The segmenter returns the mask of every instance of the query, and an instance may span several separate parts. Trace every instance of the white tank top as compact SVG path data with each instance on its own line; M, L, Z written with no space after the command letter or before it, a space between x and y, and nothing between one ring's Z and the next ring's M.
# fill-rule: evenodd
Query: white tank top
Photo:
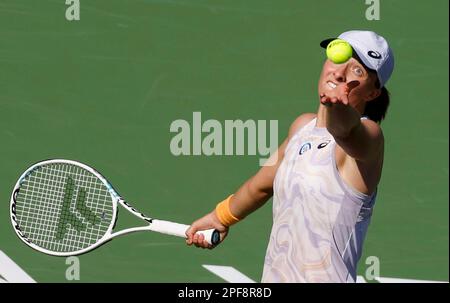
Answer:
M274 182L273 207L273 224L264 264L262 282L356 282L356 266L362 252L362 246L376 197L376 192L370 196L360 193L345 183L337 169L335 159L335 151L336 143L332 135L324 128L316 128L316 119L313 119L290 139L286 148L284 158L277 171Z

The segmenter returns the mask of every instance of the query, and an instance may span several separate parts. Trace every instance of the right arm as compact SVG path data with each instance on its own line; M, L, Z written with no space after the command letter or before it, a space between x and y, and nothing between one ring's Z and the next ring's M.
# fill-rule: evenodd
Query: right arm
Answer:
M243 184L233 195L229 203L231 213L237 218L242 219L263 205L273 194L273 182L278 168L283 160L285 149L290 139L296 132L299 129L305 125L315 117L315 114L311 114L307 113L300 116L293 122L289 130L288 136L280 146L277 151L272 157L276 157L276 161L274 165L270 166L264 166L254 175ZM198 231L213 228L217 229L221 235L221 242L225 238L228 232L228 227L222 224L216 214L215 209L203 217L195 221L186 232L187 237L186 241L188 245L194 244L199 247L208 248L213 248L204 239L202 235L194 234Z

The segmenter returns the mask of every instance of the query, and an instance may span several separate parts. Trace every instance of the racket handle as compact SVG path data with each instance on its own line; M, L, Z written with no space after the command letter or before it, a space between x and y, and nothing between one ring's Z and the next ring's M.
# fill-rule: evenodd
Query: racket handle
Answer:
M148 228L153 231L165 234L186 238L186 233L187 229L191 226L187 225L173 222L162 220L153 219L152 222ZM207 229L209 230L198 231L197 234L203 234L206 241L210 244L215 245L219 244L220 240L220 234L217 230L213 229Z

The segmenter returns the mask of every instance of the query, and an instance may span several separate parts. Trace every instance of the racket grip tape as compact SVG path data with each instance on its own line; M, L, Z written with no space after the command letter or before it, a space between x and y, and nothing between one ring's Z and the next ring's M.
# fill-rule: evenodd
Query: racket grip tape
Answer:
M187 229L191 226L187 225L173 222L162 220L153 219L151 225L150 223L149 229L153 231L165 234L186 238L186 233ZM220 240L220 234L217 230L213 229L207 229L209 230L198 231L197 234L203 234L206 241L210 244L215 245L219 244Z

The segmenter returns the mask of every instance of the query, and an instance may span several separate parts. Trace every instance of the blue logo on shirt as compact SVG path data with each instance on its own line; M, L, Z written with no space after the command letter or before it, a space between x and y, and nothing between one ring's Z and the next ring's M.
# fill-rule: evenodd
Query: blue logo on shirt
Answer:
M311 149L311 143L307 142L309 143L304 143L301 147L299 153L299 155L301 155L305 153L306 152Z

